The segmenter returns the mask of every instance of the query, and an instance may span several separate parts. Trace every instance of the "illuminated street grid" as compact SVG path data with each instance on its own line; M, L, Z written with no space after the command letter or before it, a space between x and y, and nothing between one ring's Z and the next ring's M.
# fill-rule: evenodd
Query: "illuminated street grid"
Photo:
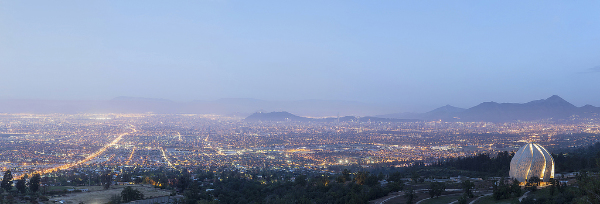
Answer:
M405 166L417 161L434 161L440 158L472 155L483 152L514 151L528 141L534 141L550 149L574 147L588 145L600 139L600 120L576 118L569 122L560 124L548 121L506 123L464 122L317 122L264 122L246 123L242 119L209 115L182 114L176 115L146 114L86 114L68 115L0 114L0 168L13 170L17 176L35 171L45 173L59 169L66 169L81 165L96 166L113 166L143 168L197 168L224 167L243 169L251 168L304 169L327 171L328 167L338 165L389 166Z

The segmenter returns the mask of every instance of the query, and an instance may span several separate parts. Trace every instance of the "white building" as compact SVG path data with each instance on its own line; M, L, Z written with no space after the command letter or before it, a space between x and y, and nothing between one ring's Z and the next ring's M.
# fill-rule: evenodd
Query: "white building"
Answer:
M540 178L544 182L548 182L550 178L554 178L554 162L552 157L550 153L543 147L538 144L534 143L529 143L522 147L521 147L511 160L509 176L521 182L526 182L529 178L536 177Z

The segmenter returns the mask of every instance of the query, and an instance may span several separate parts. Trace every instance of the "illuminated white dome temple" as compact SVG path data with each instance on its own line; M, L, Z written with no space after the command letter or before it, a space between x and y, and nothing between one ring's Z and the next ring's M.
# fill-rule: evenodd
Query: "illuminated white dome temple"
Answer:
M551 155L545 148L538 144L534 143L529 143L519 149L511 160L509 176L512 178L516 179L520 182L526 182L529 178L534 177L539 177L541 181L548 182L550 178L554 178L554 161Z

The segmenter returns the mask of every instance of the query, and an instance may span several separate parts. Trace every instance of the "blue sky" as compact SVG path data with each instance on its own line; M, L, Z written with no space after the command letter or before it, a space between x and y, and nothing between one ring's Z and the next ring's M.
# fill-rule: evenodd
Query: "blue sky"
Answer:
M600 11L600 2L539 1L535 2L507 1L498 2L480 1L418 1L410 2L388 1L217 1L12 1L0 0L0 98L13 99L105 100L120 96L162 98L176 101L211 100L222 98L252 98L270 100L298 100L309 99L344 100L397 105L408 111L422 111L448 104L467 108L484 101L523 102L559 95L578 106L589 104L600 106Z

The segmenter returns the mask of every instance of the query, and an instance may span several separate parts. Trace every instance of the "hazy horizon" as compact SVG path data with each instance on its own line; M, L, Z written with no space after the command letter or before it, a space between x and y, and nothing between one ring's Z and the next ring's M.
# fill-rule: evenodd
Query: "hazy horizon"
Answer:
M0 99L85 100L109 100L120 96L164 99L183 102L198 100L212 101L224 98L247 98L270 101L324 100L331 101L351 101L397 107L399 112L425 112L444 105L468 108L483 102L524 103L557 95L579 107L588 104L600 107L600 95L596 94L600 85L600 28L599 2L570 2L550 1L541 3L523 2L347 2L343 1L323 2L314 1L286 2L253 1L249 2L220 1L176 2L144 1L88 1L84 2L0 1L0 73Z
M245 116L258 112L287 112L297 115L307 117L366 116L384 117L412 119L426 117L430 117L425 115L414 115L437 111L438 107L446 111L446 106L452 104L442 105L423 110L411 109L395 104L381 104L339 100L302 100L288 101L266 100L247 98L225 98L214 100L175 101L167 99L119 96L108 100L54 100L32 99L0 99L0 113L65 113L69 114L82 113L145 113L150 112L166 114L209 114ZM492 101L500 104L509 103L513 107L518 104L524 105L536 101L557 101L556 95L547 98L535 99L524 102L514 102ZM464 110L477 107L491 101L482 101L478 104L468 107L456 107ZM550 105L554 107L545 111L559 111L566 106L564 104L559 107ZM572 104L576 107L582 107L583 105ZM586 114L581 112L570 114ZM525 113L526 116L533 113ZM501 114L512 114L507 112ZM439 115L432 115L438 118ZM563 99L566 103L571 103ZM528 107L534 109L540 108Z

